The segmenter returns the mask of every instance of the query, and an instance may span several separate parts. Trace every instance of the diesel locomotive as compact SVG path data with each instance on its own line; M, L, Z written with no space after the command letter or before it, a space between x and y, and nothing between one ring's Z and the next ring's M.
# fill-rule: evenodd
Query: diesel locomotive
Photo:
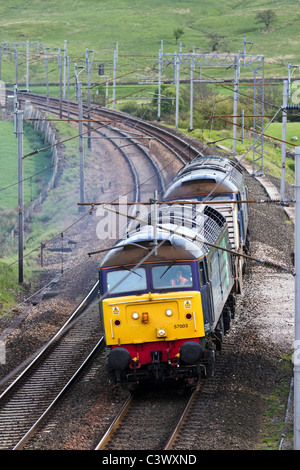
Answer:
M216 351L220 350L224 336L230 327L230 322L234 315L235 297L241 290L241 276L242 264L237 253L248 248L248 206L243 202L247 192L242 171L234 166L231 161L218 157L199 157L182 168L166 191L162 201L155 210L151 210L143 220L138 220L128 231L126 237L118 242L104 257L99 268L101 316L108 350L107 370L111 380L132 391L138 383L177 380L193 387L201 378L213 375Z

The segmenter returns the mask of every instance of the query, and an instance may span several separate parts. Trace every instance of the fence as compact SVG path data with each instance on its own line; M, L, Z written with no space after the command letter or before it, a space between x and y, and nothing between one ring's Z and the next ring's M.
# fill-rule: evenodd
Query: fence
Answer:
M31 218L33 213L34 209L45 200L49 191L55 187L55 183L57 179L58 175L59 167L59 152L56 145L58 141L57 137L56 130L52 123L46 120L45 121L45 116L40 110L36 109L33 105L26 101L24 112L24 119L33 119L33 123L34 129L41 131L45 138L45 145L52 145L51 152L52 150L51 164L53 167L53 172L50 180L47 185L42 191L37 198L32 201L28 207L24 208L24 220Z

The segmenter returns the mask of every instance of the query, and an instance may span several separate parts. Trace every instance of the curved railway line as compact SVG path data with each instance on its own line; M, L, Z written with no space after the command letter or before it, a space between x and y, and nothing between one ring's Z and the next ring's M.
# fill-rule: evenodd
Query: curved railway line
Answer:
M1 449L22 449L32 437L58 401L77 377L93 355L98 351L103 344L103 339L97 317L98 313L97 302L91 300L96 296L97 282L83 301L60 330L38 354L19 376L4 390L0 397L1 440L0 445ZM157 188L161 192L164 188L164 181L161 170L145 149L134 140L133 131L126 131L108 126L101 130L91 130L91 134L98 135L113 143L114 148L128 164L132 178L134 192L132 197L134 202L149 199L153 194L153 189ZM34 104L43 107L41 100L35 97ZM59 109L51 104L51 112L58 113ZM126 151L121 147L126 137ZM76 107L68 111L77 115Z
M112 402L110 411L101 409L101 375L104 369L104 357L100 356L103 343L101 327L98 320L98 308L94 296L97 289L97 283L66 323L26 369L0 396L0 449L44 448L57 448L59 436L53 443L49 437L57 426L68 421L67 414L73 415L77 396L94 395L92 410L102 410L106 418L101 417L86 448L102 450L127 449L200 449L199 441L207 431L214 432L206 418L214 406L221 408L224 402L222 381L227 368L233 375L234 368L229 363L231 357L237 357L235 346L235 335L246 335L249 319L242 316L240 323L225 342L225 349L217 362L215 375L190 395L166 389L161 391L149 390L128 397L127 393L118 395L119 391L112 390L111 395L119 398ZM101 129L91 130L91 134L103 137L110 141L113 149L126 160L132 178L134 191L132 198L135 203L153 197L153 188L161 190L171 179L179 166L200 154L199 150L158 126L110 110L91 108L90 119L97 121L103 117L119 122ZM29 95L30 101L42 109L46 109L46 98ZM157 153L157 144L166 149L167 157L153 160L150 153ZM51 114L59 114L59 99L51 101ZM150 143L146 152L139 135L132 132L139 133L148 138ZM77 116L76 103L70 103L70 112ZM68 102L63 102L64 116L68 111ZM98 389L92 386L93 379L99 385ZM64 405L69 399L72 413L68 407ZM232 385L232 397L237 395ZM88 392L83 392L82 386L87 387ZM74 388L74 397L69 398ZM139 421L138 429L134 424Z
M97 316L98 310L95 300L98 287L97 283L87 296L73 313L65 324L52 339L39 353L28 366L10 385L0 396L0 429L1 435L0 448L5 449L9 448L20 449L25 445L27 441L34 433L56 402L67 389L79 374L82 368L88 361L103 345L103 338L97 326ZM88 336L89 342L85 342Z

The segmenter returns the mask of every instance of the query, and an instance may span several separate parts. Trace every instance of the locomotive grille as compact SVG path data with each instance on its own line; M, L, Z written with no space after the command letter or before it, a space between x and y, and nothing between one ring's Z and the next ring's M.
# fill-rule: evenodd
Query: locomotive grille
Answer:
M199 239L211 243L215 243L220 234L224 230L226 223L226 219L219 211L210 206L205 205L187 204L179 204L165 205L161 206L157 223L160 225L158 230L162 231L164 226L170 233L173 229L176 233L180 232L184 236L185 232L181 229L190 229L198 235ZM155 223L153 212L149 212L148 216L144 220L144 222L139 223L140 228ZM209 248L205 243L202 247L203 251L208 252ZM134 235L135 231L128 233L128 237ZM199 244L199 241L195 240L195 244Z

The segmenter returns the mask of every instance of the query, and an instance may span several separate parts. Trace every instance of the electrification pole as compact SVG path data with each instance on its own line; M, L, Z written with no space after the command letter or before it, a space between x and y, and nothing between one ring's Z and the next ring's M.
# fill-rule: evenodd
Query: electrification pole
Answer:
M179 94L180 74L180 60L177 53L174 54L175 71L175 75L176 93L175 114L175 126L177 130L178 128L179 108Z
M60 53L59 53L58 57L59 75L59 93L60 111L60 119L62 119L62 57Z
M83 130L83 125L82 118L83 120L82 99L82 84L79 80L77 84L78 94L78 116L79 138L79 148L80 170L80 202L84 202L84 165L83 144L83 138L82 134ZM79 212L83 207L84 206L79 206Z
M88 76L88 86L87 101L88 121L88 146L89 150L91 148L91 144L90 119L91 98L91 62L89 58L89 52L87 48L86 50L86 72Z
M298 145L295 149L295 201L296 199L295 208L295 322L294 353L294 450L300 450L300 352L299 354L300 348L300 256L299 252L300 222L300 148Z
M114 55L113 72L113 101L112 106L114 110L115 108L116 90L116 68L118 57L118 42L116 42L116 50L114 51Z
M232 149L234 156L236 153L236 149L237 123L237 108L238 102L239 96L238 98L239 84L239 58L235 57L234 72L234 96L233 117L233 140Z
M19 283L23 283L23 237L24 225L23 202L23 163L22 159L23 153L23 110L17 110L17 122L18 144L18 214L18 227L19 249Z
M287 111L286 111L288 92L288 81L284 79L283 84L283 95L282 118L282 133L281 156L281 185L280 189L281 199L284 200L285 198L285 179L286 157L286 146L287 124Z
M29 92L29 41L27 41L26 46L26 91Z

